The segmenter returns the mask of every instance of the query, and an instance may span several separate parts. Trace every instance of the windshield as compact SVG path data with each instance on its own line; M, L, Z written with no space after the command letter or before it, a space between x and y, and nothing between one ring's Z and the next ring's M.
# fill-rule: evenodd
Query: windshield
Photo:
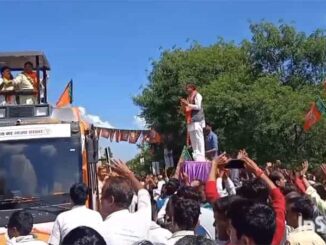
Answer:
M61 196L69 191L70 187L75 183L81 181L81 156L80 135L73 135L69 138L40 139L0 142L0 202L9 199L19 199L26 198L30 200L37 199L45 200L48 197Z

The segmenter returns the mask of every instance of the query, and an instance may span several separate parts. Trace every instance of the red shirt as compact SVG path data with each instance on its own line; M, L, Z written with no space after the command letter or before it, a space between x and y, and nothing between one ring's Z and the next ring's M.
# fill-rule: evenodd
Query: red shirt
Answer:
M285 218L286 206L285 199L282 193L279 188L275 188L270 191L270 195L272 200L272 205L274 209L276 217L276 227L274 235L272 242L272 245L279 245L283 241L285 232Z
M279 188L275 188L270 191L270 195L272 200L272 204L276 217L276 228L274 234L273 240L272 241L272 245L279 245L283 241L285 232L285 218L286 206L285 199L282 193ZM212 203L212 202L216 201L219 197L216 186L216 181L208 181L206 184L205 191L207 200Z

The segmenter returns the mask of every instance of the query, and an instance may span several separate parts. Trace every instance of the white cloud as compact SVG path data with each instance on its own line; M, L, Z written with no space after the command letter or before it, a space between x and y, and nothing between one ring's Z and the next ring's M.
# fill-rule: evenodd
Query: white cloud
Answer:
M146 126L146 122L144 118L138 116L134 116L134 120L133 123L137 128L138 129L143 129L147 128Z
M88 114L85 108L83 107L79 107L79 108L81 115L82 119L89 123L95 125L93 126L108 128L113 128L113 126L107 121L102 120L99 116L91 114Z

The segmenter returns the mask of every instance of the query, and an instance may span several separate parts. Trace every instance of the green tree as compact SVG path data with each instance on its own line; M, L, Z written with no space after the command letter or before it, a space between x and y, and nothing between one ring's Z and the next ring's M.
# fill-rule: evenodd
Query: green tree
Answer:
M221 148L229 152L236 151L244 147L260 162L278 159L284 160L289 164L295 164L304 158L308 158L317 163L325 160L326 154L324 148L326 136L326 126L324 120L307 133L302 132L305 113L309 110L310 102L322 95L321 81L326 67L326 38L323 32L318 30L309 35L297 31L293 26L282 23L278 25L264 22L250 25L252 40L245 40L239 45L219 39L216 44L206 47L196 44L185 50L175 49L164 51L158 61L154 62L148 85L133 101L142 109L142 115L148 123L161 133L173 135L173 151L178 152L185 143L186 126L184 117L179 106L179 99L185 96L184 91L185 84L189 82L197 84L204 99L203 103L207 120L214 123L219 136Z

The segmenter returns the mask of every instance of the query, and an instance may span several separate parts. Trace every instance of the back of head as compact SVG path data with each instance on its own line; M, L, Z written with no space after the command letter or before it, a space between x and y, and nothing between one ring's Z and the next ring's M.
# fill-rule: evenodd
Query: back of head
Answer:
M298 196L300 197L296 197L290 198L292 199L287 198L287 204L291 210L291 211L302 215L303 220L312 220L313 218L313 204L309 198L302 196Z
M87 199L88 193L88 188L85 184L81 183L76 183L78 184L74 184L70 189L70 197L74 204L77 205L85 205Z
M199 202L201 201L201 197L199 192L197 192L195 188L188 186L183 186L178 190L176 195L181 198L187 199L191 199L196 201Z
M215 242L211 240L201 236L196 236L188 235L184 237L176 242L175 245L215 245Z
M246 199L239 199L232 202L228 210L227 215L231 222L231 243L237 243L234 241L232 241L232 228L234 228L236 235L236 239L240 240L242 237L246 237L252 240L257 244L271 244L274 234L276 225L275 220L275 214L273 209L269 206L265 204L261 203L255 203L254 201Z
M153 245L153 243L147 240L142 240L144 241L140 241L133 244L134 245Z
M119 176L116 176L109 178L106 182L103 188L102 195L103 198L107 198L110 197L114 198L114 201L115 205L122 209L127 208L131 205L132 200L133 196L133 190L129 181L125 178Z
M228 196L227 196L217 199L213 205L213 209L215 213L216 212L223 214L226 214L232 202L236 201L236 200L240 199L240 197L236 195L230 195Z
M260 179L252 179L254 180L245 181L242 186L241 186L237 192L241 197L246 198L257 201L257 202L266 203L269 196L269 192L267 187L265 183Z
M70 231L64 238L61 244L62 245L105 245L106 243L103 237L95 230L91 228L83 226L80 226Z
M198 220L200 213L200 203L197 201L192 199L188 199L177 197L175 198L174 198L172 203L173 207L173 223L177 225L180 231L181 230L194 230L198 222Z
M276 182L281 180L282 176L280 172L278 171L273 171L269 176L269 177L273 182L276 186L277 184Z
M173 179L173 178L169 180L167 184L166 182L166 193L168 196L172 195L178 190L179 186L179 181L177 179Z
M29 212L23 211L15 211L10 217L8 223L8 234L10 238L17 236L25 236L30 234L32 230L33 226L33 217Z

